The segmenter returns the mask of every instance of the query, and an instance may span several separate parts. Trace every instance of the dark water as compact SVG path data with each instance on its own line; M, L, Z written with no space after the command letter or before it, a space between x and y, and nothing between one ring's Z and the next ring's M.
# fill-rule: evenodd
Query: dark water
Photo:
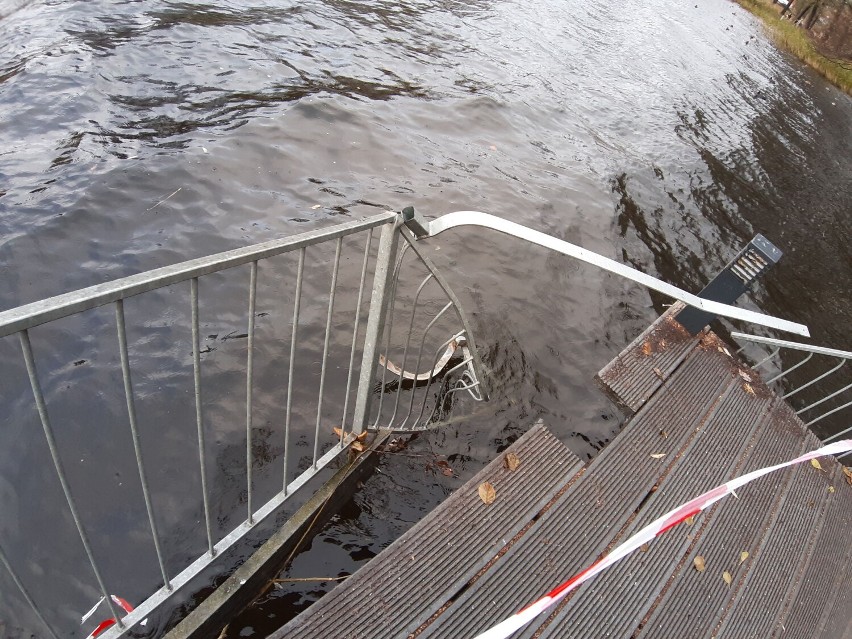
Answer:
M324 2L288 3L74 2L0 2L0 309L174 262L412 204L428 216L465 208L492 212L623 261L689 290L698 289L757 231L785 250L784 260L745 304L810 325L815 343L852 350L852 230L852 101L773 46L750 16L727 0L618 2ZM386 456L377 472L287 573L295 577L335 576L355 570L541 417L580 455L591 456L617 432L620 417L593 387L592 375L655 317L664 302L624 282L493 234L461 231L432 240L429 252L451 281L472 317L496 386L495 398L471 420L413 440L404 455ZM48 618L73 636L87 635L75 624L96 598L94 581L78 556L62 552L66 515L45 453L25 384L11 381L20 368L15 342L0 345L4 365L0 480L0 541L7 550L29 544L17 567L46 604ZM84 416L96 399L107 407L97 420L69 419L59 435L82 459L120 457L101 430L123 420L121 395L101 390L90 397L61 392L74 362L86 358L97 390L115 353L87 337L110 319L97 314L56 330L61 348L40 357L53 376L46 392L64 416ZM144 334L157 364L140 382L150 401L192 373L173 341L179 317L162 322L150 307ZM233 622L229 636L261 636L330 586L324 583L273 590L255 611ZM107 578L137 602L160 584L152 561L110 546ZM86 508L106 523L101 541L109 546L110 531L144 531L144 512L104 497L109 506ZM10 637L40 631L3 572L0 616ZM164 427L148 446L163 459L163 481L178 477L187 435ZM107 463L100 479L70 470L94 495L127 482ZM180 515L196 511L176 500L163 527L173 539L190 533ZM239 441L224 434L220 465L239 464ZM193 422L191 400L174 401L170 420ZM241 403L222 401L220 419L240 421ZM243 321L234 314L215 329L224 336ZM216 491L223 502L239 490L226 481ZM447 461L456 476L444 476L437 461ZM169 556L190 552L178 544Z

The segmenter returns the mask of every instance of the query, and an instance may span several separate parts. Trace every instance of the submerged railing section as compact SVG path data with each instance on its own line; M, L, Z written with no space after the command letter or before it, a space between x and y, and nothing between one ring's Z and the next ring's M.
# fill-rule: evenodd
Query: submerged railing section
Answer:
M809 428L820 430L827 419L834 419L839 426L827 429L833 433L823 438L823 443L829 443L842 437L852 431L852 427L845 428L841 426L852 412L852 376L847 365L852 358L852 352L731 331L731 336L741 347L737 352L751 360L753 368L763 373L767 384L777 385L779 395L794 407L796 413Z
M147 622L147 618L239 542L275 520L288 500L325 471L365 428L413 431L444 423L462 390L480 401L484 393L474 339L455 295L428 259L419 252L392 212L362 220L166 267L0 313L4 392L20 391L20 397L4 396L7 417L15 423L40 423L53 472L37 474L40 480L58 482L61 493L49 507L65 506L71 522L58 512L57 530L44 533L61 544L62 554L73 554L68 535L76 536L84 558L75 575L45 575L32 568L43 560L26 556L27 510L7 514L21 517L20 536L0 540L0 562L34 616L51 636L85 636L78 615L99 597L116 624L100 636L117 637ZM146 527L128 523L122 535L112 518L121 509L138 513ZM129 567L147 555L157 571L128 574ZM98 595L87 585L84 564L89 566ZM144 601L127 615L122 601ZM11 342L16 341L23 366L15 363ZM34 494L56 494L49 485L38 486ZM22 435L37 449L31 427ZM33 478L21 473L21 485Z

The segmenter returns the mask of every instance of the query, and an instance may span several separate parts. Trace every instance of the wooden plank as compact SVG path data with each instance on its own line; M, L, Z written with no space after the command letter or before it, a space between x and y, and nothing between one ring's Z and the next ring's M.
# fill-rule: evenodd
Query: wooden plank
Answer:
M520 459L520 465L514 472L504 466L505 454L494 460L424 519L350 578L274 634L272 638L319 637L345 637L371 639L382 637L399 637L415 631L435 613L502 550L504 546L539 514L556 491L572 481L582 471L582 463L542 425L536 425L508 449ZM477 488L484 481L491 482L498 497L488 506L480 499Z

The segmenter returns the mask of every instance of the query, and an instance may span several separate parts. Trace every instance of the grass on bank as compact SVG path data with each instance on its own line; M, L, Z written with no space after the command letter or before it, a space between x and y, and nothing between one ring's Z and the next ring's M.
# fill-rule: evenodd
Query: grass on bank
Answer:
M812 67L830 82L848 94L852 96L852 62L836 61L821 54L816 48L805 30L798 27L789 20L782 20L776 7L762 0L736 0L739 4L762 20L767 26L773 39L780 45Z

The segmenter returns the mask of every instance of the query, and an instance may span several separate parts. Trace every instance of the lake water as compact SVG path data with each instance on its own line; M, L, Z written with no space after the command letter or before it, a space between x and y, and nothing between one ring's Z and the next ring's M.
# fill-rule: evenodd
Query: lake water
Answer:
M770 43L755 19L728 0L615 2L514 1L308 2L90 2L5 0L0 12L0 310L171 263L410 205L430 217L460 209L485 211L544 231L697 292L757 231L776 243L786 255L743 304L810 325L814 343L852 350L852 224L852 100ZM495 397L469 421L415 438L403 455L386 455L377 472L292 566L293 577L337 576L352 571L399 535L540 417L579 455L589 458L616 434L622 418L595 388L591 376L656 317L667 301L576 263L486 232L462 230L430 240L428 250L462 299L494 377ZM15 340L0 343L3 364L0 463L0 541L64 635L85 637L78 618L99 597L85 561L61 545L68 518L45 452L29 389L12 375L21 369ZM57 425L71 458L122 456L107 445L107 419L90 419L88 400L64 397L59 376L48 388L48 401L65 407ZM263 636L331 586L320 583L277 588L230 627L229 636ZM128 600L139 602L159 585L155 561L109 547L106 576ZM114 356L69 325L44 363L57 369ZM0 571L0 631L16 637L41 632L5 571ZM110 504L109 510L85 507L106 522L105 532L144 529L144 510ZM162 426L146 439L174 467L193 433ZM163 376L140 381L167 388L178 359L167 332L152 341ZM198 545L181 524L164 525L175 557ZM125 426L120 395L104 395L105 411ZM224 500L237 489L223 485L215 497ZM452 478L440 473L439 459L454 468ZM99 487L79 480L97 502ZM221 413L240 415L237 399ZM229 452L216 458L226 471Z

